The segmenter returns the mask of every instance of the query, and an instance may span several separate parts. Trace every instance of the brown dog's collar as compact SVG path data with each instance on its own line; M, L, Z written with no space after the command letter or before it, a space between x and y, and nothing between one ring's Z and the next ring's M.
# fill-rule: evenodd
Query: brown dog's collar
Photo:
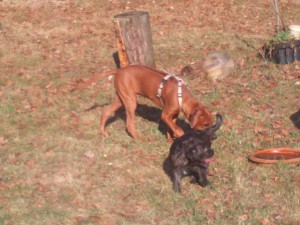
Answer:
M176 79L178 83L178 90L177 92L178 100L180 108L181 110L182 106L182 86L183 82L182 79L181 79L173 74L174 73L168 73L162 80L160 84L158 89L157 96L160 100L163 106L164 104L164 103L161 97L162 90L164 85L168 79L172 77Z

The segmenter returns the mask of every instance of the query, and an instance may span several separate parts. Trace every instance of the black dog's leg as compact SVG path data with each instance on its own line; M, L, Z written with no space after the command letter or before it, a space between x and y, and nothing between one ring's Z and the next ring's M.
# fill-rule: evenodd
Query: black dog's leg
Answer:
M192 184L198 183L197 178L196 179L195 175L191 175L190 178L190 183L194 183Z
M205 168L195 167L197 168L193 168L193 172L191 178L191 182L193 183L197 182L200 185L204 187L204 186L208 185L207 174L208 170Z
M172 172L171 181L172 179L173 186L173 190L176 192L181 192L181 180L183 176L182 169L180 168L175 168Z

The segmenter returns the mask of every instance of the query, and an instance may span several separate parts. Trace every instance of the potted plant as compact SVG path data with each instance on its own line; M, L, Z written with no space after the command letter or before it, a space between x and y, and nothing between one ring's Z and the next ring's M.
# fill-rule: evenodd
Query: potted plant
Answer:
M264 47L264 57L270 61L273 61L278 64L287 64L292 63L295 61L294 46L295 41L293 37L291 37L289 30L285 29L283 29L278 31L275 35Z
M273 7L276 18L275 30L276 32L275 36L266 44L263 47L263 56L268 60L273 61L278 64L287 64L292 63L296 60L300 60L300 40L295 40L295 36L291 35L290 30L291 29L287 29L282 17L279 12L279 6L277 0L270 0L270 2ZM283 27L280 29L280 21Z

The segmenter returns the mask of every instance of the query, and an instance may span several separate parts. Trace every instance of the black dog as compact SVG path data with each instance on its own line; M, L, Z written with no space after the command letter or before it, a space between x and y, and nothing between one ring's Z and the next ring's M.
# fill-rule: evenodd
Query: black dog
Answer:
M181 137L175 140L171 146L169 155L164 162L163 168L166 173L170 178L173 183L173 190L176 192L181 192L181 179L186 176L191 176L191 183L197 183L202 186L206 186L208 182L207 178L208 168L211 158L214 154L214 152L211 148L212 141L217 138L215 132L219 129L222 124L222 117L219 113L216 116L216 124L205 130L201 131L191 130L187 132Z

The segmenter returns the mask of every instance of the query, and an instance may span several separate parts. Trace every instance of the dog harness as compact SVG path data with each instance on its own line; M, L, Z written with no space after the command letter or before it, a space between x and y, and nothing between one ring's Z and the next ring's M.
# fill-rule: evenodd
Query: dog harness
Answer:
M178 83L178 90L177 92L178 100L180 108L181 110L182 104L182 86L183 82L182 79L181 79L173 74L174 73L168 73L162 80L160 84L158 89L157 96L160 100L163 106L164 104L164 103L161 96L162 90L164 85L168 79L172 77L176 79Z

